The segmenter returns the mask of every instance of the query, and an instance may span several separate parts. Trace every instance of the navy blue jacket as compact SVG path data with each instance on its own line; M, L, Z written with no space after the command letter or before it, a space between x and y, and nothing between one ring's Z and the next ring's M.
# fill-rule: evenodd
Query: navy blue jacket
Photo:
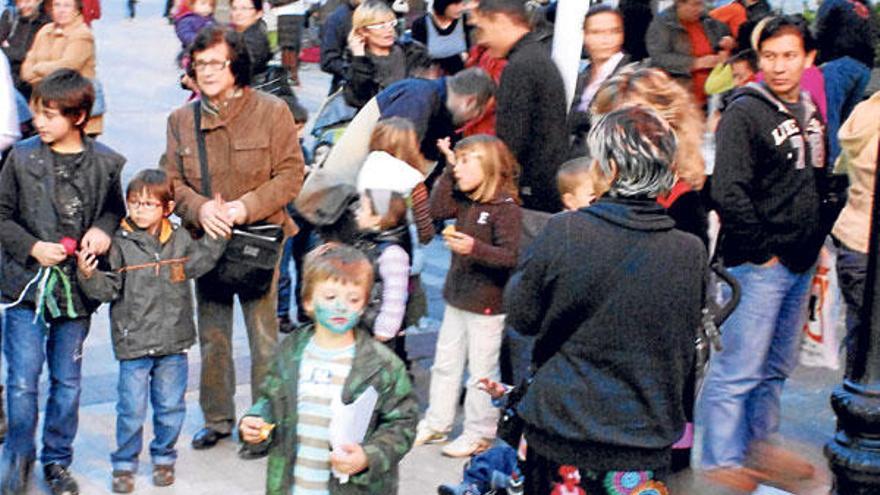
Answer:
M415 78L411 78L400 81L389 86L377 95L377 103L379 107L381 118L396 116L409 119L414 125L421 143L421 152L430 160L436 160L440 158L436 145L437 139L454 136L455 128L451 115L446 106L447 91L446 86L446 78L431 80Z
M344 0L327 18L321 28L320 35L321 40L320 59L321 70L333 76L330 90L331 94L337 90L345 80L348 64L345 55L347 44L347 38L351 30L353 8L348 0Z
M685 383L693 367L693 338L700 322L707 254L701 242L694 236L674 229L674 222L653 199L618 199L605 197L587 209L555 215L529 249L503 295L508 325L526 335L537 335L533 359L539 370L517 410L526 423L525 435L531 448L557 463L591 467L596 470L637 470L667 468L673 443L680 437L685 423L683 399Z

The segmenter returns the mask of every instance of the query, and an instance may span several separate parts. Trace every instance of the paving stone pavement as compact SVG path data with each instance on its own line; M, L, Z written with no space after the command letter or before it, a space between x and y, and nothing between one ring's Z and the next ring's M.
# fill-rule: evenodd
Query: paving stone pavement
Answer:
M132 21L123 19L124 2L104 3L104 18L94 24L98 54L98 74L105 86L108 107L102 140L129 158L123 179L126 183L139 169L155 166L164 148L166 116L188 97L176 84L178 72L173 61L180 47L171 27L160 16L163 0L138 1L138 18ZM72 469L85 494L111 493L109 454L115 446L114 437L117 363L112 355L106 307L94 316L92 328L85 350L82 407ZM189 445L192 436L202 425L197 389L200 360L197 346L191 351L187 417L179 447L177 483L172 487L158 488L151 486L148 454L143 454L136 494L263 494L265 460L242 461L235 455L236 443L226 440L210 451L193 451ZM800 369L784 394L783 431L789 443L823 467L821 447L833 432L834 418L828 405L829 392L840 379L840 373ZM430 362L443 305L440 293L449 261L449 252L437 240L427 248L427 266L422 276L429 298L429 315L424 330L410 338L411 353L416 359L414 370L417 391L424 407L426 400ZM414 449L400 465L400 494L419 495L436 493L437 484L459 480L464 461L442 457L436 445ZM248 348L241 315L237 311L234 341L238 390L236 398L239 413L248 407ZM301 73L303 84L296 93L314 117L329 85L329 77L313 65L305 65ZM671 479L672 494L714 495L726 493L701 483L688 471ZM39 473L28 494L48 493ZM149 443L152 427L145 424L145 444Z

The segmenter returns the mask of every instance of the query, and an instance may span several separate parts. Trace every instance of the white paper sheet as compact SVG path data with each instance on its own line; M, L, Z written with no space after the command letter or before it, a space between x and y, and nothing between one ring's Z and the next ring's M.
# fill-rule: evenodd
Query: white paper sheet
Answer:
M374 387L370 386L350 404L346 405L341 402L341 398L335 399L331 405L332 417L330 424L330 441L332 450L346 444L362 444L364 440L374 410L378 400L378 393ZM343 484L348 482L349 476L335 471L332 472Z

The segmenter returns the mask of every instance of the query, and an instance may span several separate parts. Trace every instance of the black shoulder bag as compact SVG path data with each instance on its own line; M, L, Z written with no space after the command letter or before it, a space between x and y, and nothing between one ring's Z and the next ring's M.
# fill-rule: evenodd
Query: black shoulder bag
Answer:
M231 237L223 255L214 269L204 276L221 284L235 288L237 292L254 296L264 294L270 287L278 261L284 236L283 229L280 225L263 222L257 222L247 225L240 225L233 228ZM204 135L201 131L201 103L197 101L193 103L194 117L194 130L196 138L201 176L202 194L208 197L213 197L211 180L208 169L207 154ZM178 165L182 179L192 187L185 176L182 161L178 157Z

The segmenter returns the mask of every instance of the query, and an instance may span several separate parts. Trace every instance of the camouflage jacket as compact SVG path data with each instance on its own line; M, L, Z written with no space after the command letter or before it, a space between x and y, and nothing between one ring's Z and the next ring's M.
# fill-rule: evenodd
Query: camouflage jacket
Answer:
M397 494L399 462L412 446L418 414L418 404L404 365L387 347L372 338L367 331L357 328L353 365L342 390L342 403L350 404L371 385L380 395L362 446L368 458L368 468L350 478L349 483L341 484L331 475L329 491L333 495ZM266 421L276 425L269 439L270 449L267 467L266 495L289 495L293 481L292 474L296 453L297 400L298 374L304 350L313 333L311 328L304 328L282 341L271 369L260 390L260 396L247 415L262 417Z

